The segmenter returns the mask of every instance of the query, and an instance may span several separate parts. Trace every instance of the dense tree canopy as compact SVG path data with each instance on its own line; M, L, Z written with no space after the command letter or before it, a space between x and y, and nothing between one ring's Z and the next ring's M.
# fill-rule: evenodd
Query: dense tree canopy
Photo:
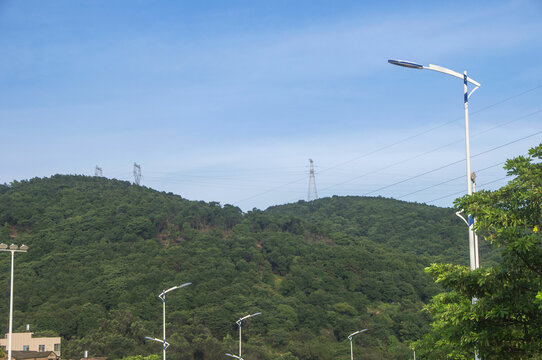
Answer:
M364 327L371 330L356 338L356 346L366 359L407 359L412 355L407 345L429 331L429 318L418 310L440 290L422 270L431 262L440 259L465 263L467 256L465 241L466 229L450 210L380 198L336 197L243 213L234 206L192 201L125 182L96 177L56 175L50 178L28 180L0 186L0 241L28 244L29 253L16 255L14 328L22 330L28 322L35 331L50 330L62 336L64 357L80 358L85 349L95 356L107 356L112 359L160 353L160 344L144 341L145 336L161 337L161 303L157 296L163 289L185 282L194 283L169 295L167 305L168 353L179 359L224 359L224 352L237 353L237 330L235 319L252 312L261 311L263 315L246 323L243 333L243 347L248 359L349 359L348 334ZM2 276L0 282L0 330L6 332L9 289L9 276ZM0 256L0 273L9 274L9 256Z
M542 234L540 230L542 221L542 144L530 150L528 157L521 156L507 161L505 168L513 179L504 187L496 191L482 191L470 196L463 197L456 202L456 208L465 210L477 219L475 227L479 235L500 249L502 260L498 265L481 268L471 272L467 267L453 265L433 265L428 270L447 291L436 296L426 308L434 317L431 332L415 345L419 353L427 359L472 359L476 347L482 359L542 359Z

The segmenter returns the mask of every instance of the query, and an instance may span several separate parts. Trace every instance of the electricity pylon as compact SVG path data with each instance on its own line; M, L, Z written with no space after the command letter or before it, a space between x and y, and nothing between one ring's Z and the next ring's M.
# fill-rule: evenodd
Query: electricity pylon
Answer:
M313 160L309 158L310 166L310 172L309 179L308 192L307 201L309 202L312 200L318 199L318 196L316 187L314 169Z
M133 171L134 178L134 182L136 185L140 185L141 175L141 166L134 162Z
M97 166L96 164L95 171L95 176L98 177L102 177L102 168Z

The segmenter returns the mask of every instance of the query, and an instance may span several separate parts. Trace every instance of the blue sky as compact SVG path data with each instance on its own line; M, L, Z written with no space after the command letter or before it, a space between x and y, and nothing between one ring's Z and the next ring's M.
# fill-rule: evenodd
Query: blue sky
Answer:
M472 169L478 172L478 188L494 189L504 184L503 160L523 153L542 140L542 20L542 2L535 0L505 1L404 2L326 1L20 1L0 0L0 123L2 131L0 183L61 173L93 175L96 164L102 168L105 177L131 181L134 161L142 166L142 185L191 199L233 204L247 210L306 199L309 179L309 158L314 159L318 195L378 195L448 207L466 188L462 80L431 71L401 68L387 64L390 57L435 64L468 74L483 85L470 99Z

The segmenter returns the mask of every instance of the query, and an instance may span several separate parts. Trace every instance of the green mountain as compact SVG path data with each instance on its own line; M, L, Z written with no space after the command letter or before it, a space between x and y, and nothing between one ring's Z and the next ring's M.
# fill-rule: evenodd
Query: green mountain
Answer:
M467 225L457 217L451 208L441 208L379 197L359 197L351 196L343 197L333 196L308 203L302 200L297 203L271 207L265 211L272 216L279 214L298 217L318 226L328 229L333 233L350 235L356 241L367 240L392 247L406 253L421 256L432 262L439 261L468 265L468 256Z
M37 332L55 333L63 337L63 358L80 358L86 349L93 355L118 359L129 355L159 353L162 345L144 340L145 336L162 337L162 304L158 296L162 290L186 282L194 283L167 295L168 358L177 359L224 359L224 352L237 353L237 318L261 310L262 315L243 323L243 358L248 359L350 359L349 334L364 327L370 330L355 337L355 351L367 359L407 359L412 357L407 344L420 338L428 329L428 318L418 310L438 289L423 270L431 261L467 262L466 227L451 210L381 198L335 197L251 211L245 214L234 206L190 201L170 193L165 193L119 181L96 177L56 175L48 178L17 182L0 187L0 242L29 245L29 252L15 255L15 296L14 329L23 330L27 322ZM10 255L6 253L0 259L0 331L6 333L8 321Z

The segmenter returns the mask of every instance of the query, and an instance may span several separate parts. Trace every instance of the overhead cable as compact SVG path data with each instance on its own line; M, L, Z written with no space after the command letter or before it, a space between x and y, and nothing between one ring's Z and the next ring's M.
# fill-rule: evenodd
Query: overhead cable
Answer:
M414 194L425 191L432 188L437 187L444 184L460 179L464 179L465 175L461 175L461 176L456 177L442 182L437 184L426 187L422 189L417 190L401 196L396 199L401 199ZM500 165L504 164L506 162L502 162L495 164L482 169L477 170L477 173L480 172L493 168Z
M452 196L456 196L464 193L466 191L461 191L457 192L440 197L426 202L427 204L435 202ZM482 187L493 183L507 179L509 177L505 177L501 178L487 182L478 186Z
M369 192L364 194L363 197L397 185L420 177L443 169L448 167L465 161L465 159L460 159L462 160L455 161L431 170L425 172L420 174L415 175L397 182L390 184ZM490 149L484 151L471 156L471 158L477 157L482 155L512 144L540 134L542 134L542 130L535 133L509 142Z

